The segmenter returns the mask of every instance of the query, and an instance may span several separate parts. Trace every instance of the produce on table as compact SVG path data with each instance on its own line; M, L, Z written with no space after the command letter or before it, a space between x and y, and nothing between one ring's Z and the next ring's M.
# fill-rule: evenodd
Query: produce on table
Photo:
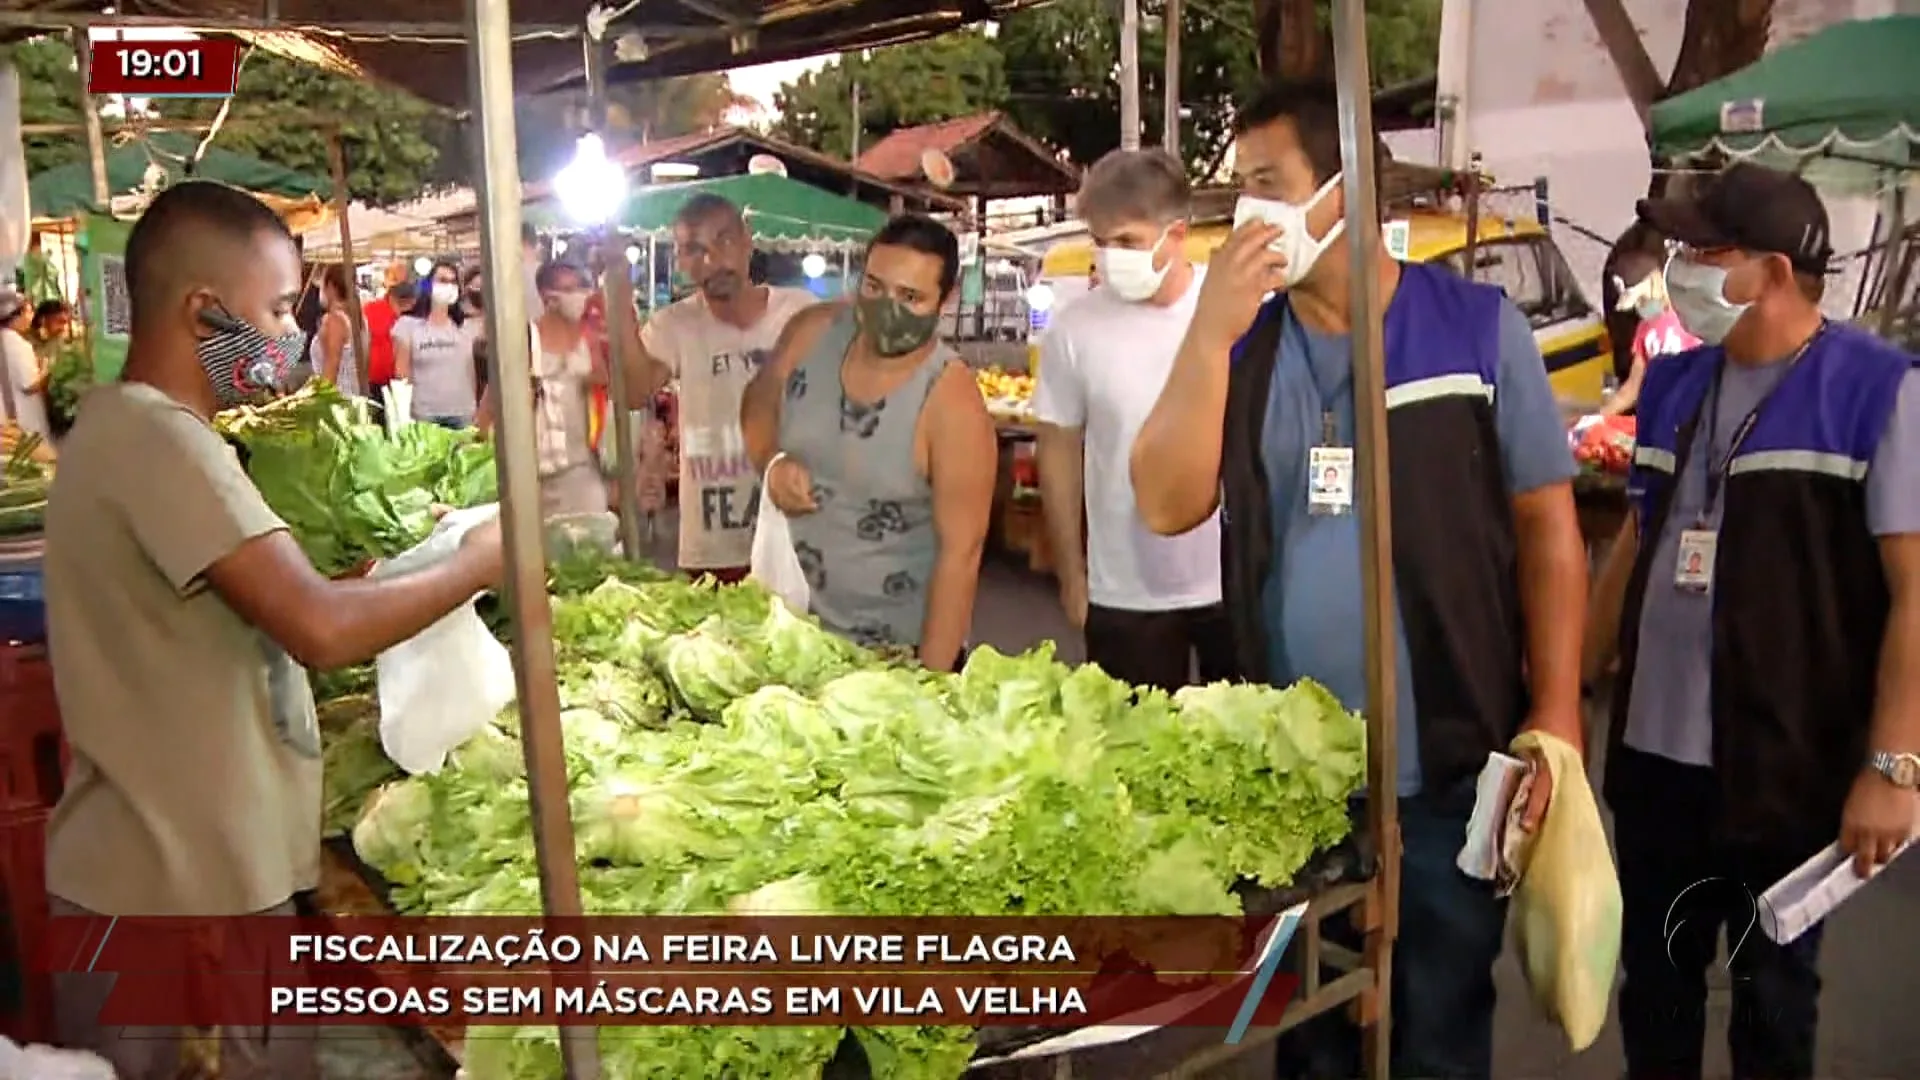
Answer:
M975 371L976 381L993 415L1005 418L1026 418L1031 416L1033 394L1037 383L1033 375L1010 373L996 366Z
M0 429L0 537L39 532L43 527L47 496L52 477L52 450L40 435L26 432L8 421Z
M1636 438L1637 427L1634 417L1608 416L1589 418L1576 427L1574 453L1576 461L1586 472L1624 477L1630 469Z
M87 350L82 342L67 340L49 347L47 356L48 366L46 397L50 413L61 425L71 425L83 394L93 385L94 374Z

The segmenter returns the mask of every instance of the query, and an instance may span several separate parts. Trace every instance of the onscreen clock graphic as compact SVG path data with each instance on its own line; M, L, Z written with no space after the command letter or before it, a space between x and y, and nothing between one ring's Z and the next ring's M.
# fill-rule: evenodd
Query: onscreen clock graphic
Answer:
M240 56L239 42L222 40L115 41L93 41L89 57L89 93L96 95L122 95L147 98L226 97L234 93Z

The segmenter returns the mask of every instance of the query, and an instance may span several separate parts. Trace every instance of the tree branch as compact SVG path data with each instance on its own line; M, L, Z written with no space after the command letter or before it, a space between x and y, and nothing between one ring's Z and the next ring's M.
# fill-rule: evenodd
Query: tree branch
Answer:
M1663 82L1622 0L1582 0L1587 12L1625 88L1643 128L1650 130L1650 108L1663 94ZM1701 5L1689 1L1688 24L1693 22L1693 9Z

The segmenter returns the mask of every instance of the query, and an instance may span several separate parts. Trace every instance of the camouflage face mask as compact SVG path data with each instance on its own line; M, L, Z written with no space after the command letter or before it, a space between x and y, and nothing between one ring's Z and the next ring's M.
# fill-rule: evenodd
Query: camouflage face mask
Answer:
M937 328L940 313L920 314L889 297L861 297L857 307L859 324L877 355L888 358L904 356L925 344Z

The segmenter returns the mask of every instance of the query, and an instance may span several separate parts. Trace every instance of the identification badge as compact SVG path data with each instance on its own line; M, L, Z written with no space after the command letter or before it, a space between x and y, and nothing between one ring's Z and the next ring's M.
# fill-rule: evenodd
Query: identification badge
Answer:
M1350 512L1353 503L1354 451L1351 447L1329 446L1310 447L1309 461L1308 510L1313 515L1335 515Z
M1717 544L1717 532L1705 529L1686 529L1680 534L1675 572L1676 588L1692 592L1706 592L1711 585Z

